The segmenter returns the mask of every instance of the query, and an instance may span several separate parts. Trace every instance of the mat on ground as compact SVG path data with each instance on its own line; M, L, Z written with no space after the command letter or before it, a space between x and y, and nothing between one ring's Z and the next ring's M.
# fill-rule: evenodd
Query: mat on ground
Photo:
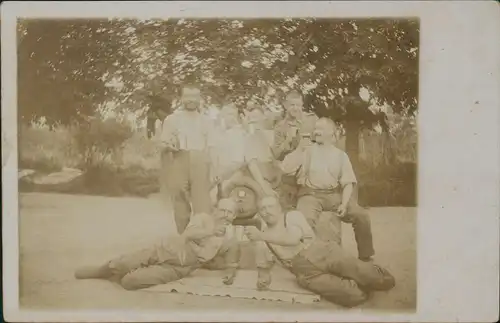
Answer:
M283 268L279 267L274 267L272 274L273 280L269 290L261 291L256 289L257 270L239 270L234 282L232 285L226 285L222 283L223 272L200 269L194 272L190 276L175 282L163 285L156 286L143 290L143 292L170 293L174 293L189 294L203 296L214 296L263 300L288 302L295 303L314 303L320 300L319 296L298 286L294 276Z

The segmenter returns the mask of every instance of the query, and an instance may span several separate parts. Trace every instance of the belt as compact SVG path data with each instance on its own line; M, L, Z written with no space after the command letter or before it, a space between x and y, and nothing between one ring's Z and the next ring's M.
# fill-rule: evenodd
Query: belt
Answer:
M338 185L336 188L330 189L318 189L312 188L302 185L301 185L299 189L299 194L303 195L310 194L340 194L341 192L340 188Z

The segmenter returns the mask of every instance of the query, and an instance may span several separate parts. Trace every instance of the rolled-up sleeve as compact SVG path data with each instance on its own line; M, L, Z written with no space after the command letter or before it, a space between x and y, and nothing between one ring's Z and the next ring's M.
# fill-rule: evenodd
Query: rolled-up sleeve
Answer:
M342 164L340 177L339 182L341 186L344 186L348 184L356 184L357 180L350 160L347 154L348 153L342 152Z

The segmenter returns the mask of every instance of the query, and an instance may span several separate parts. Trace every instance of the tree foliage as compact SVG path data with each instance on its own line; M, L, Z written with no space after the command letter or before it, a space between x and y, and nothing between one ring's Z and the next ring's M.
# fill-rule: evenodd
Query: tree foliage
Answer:
M253 97L267 106L278 103L284 92L292 88L301 90L305 95L307 108L314 110L317 114L330 117L342 124L348 135L348 149L356 150L357 137L361 128L385 123L385 113L369 109L369 105L388 106L396 113L403 115L417 111L419 22L415 20L373 19L308 19L269 19L251 20L233 19L217 20L213 19L128 20L24 20L19 22L19 108L21 120L29 121L33 116L45 116L52 122L67 122L80 115L90 115L103 103L114 100L121 109L140 110L152 103L151 97L163 97L167 103L178 95L178 86L188 77L202 84L208 103L221 103L228 94L241 103ZM370 93L370 102L362 101L358 95L362 87Z

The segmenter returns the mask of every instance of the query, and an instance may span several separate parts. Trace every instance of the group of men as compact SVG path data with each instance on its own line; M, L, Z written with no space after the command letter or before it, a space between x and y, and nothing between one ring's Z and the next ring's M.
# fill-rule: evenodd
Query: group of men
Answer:
M223 121L218 130L209 117L200 113L201 91L197 85L185 85L182 90L182 107L165 118L161 135L162 155L166 187L172 200L178 235L170 236L155 246L119 257L100 266L79 268L76 273L77 278L100 278L118 280L125 289L140 289L181 279L199 267L225 270L223 283L232 284L237 271L240 251L233 225L239 207L232 198L218 198L215 205L210 193L214 189L223 190L225 186L243 176L249 176L258 184L259 196L257 215L262 225L244 227L245 234L255 245L258 276L256 284L257 289L268 289L272 281L271 270L277 260L294 274L299 285L335 303L350 307L363 303L374 290L390 290L395 284L395 279L388 271L373 263L374 250L369 215L355 203L350 202L356 179L351 163L346 153L335 146L336 126L330 119L317 117L304 111L302 95L298 92L289 92L284 101L285 117L269 128L264 110L252 101L242 117L233 102L228 102L222 109ZM334 211L343 222L352 223L358 248L358 258L343 250L338 240L326 237L318 220L323 211ZM292 207L283 207L292 200Z

